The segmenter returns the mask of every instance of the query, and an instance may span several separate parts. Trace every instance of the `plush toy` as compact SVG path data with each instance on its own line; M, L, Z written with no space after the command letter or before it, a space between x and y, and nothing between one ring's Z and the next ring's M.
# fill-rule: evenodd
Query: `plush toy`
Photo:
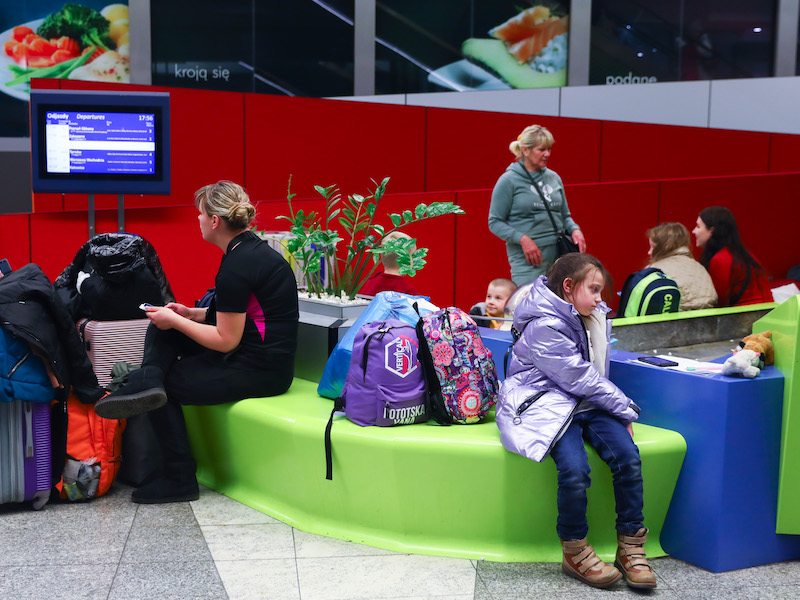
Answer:
M761 356L762 363L760 367L768 366L774 364L774 347L771 338L771 331L764 331L766 332L749 335L743 338L738 347L741 349L747 349L752 350Z
M747 349L736 352L724 362L723 366L721 371L723 375L750 378L755 378L760 372L759 364L761 359L759 354L752 350Z

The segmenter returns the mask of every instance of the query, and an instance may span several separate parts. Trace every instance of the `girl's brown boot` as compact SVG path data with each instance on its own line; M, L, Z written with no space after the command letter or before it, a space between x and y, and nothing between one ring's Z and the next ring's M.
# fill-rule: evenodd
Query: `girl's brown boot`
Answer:
M586 538L579 540L562 540L564 557L562 564L562 569L564 573L591 586L599 588L606 588L619 580L622 575L614 566L603 562L595 553L593 548L588 545Z
M656 577L646 559L643 546L647 539L648 528L641 528L635 535L625 535L618 532L618 547L615 564L624 576L629 587L639 589L651 589L657 586Z

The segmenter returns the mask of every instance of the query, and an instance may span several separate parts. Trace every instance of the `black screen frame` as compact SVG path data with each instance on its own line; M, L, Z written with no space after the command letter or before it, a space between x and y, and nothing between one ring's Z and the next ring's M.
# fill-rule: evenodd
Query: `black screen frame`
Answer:
M99 193L120 194L171 195L170 161L170 95L165 92L122 92L67 90L31 90L30 102L32 191L38 193ZM155 115L155 174L48 173L46 169L47 142L45 135L46 115L48 111L67 112L90 112L151 113Z

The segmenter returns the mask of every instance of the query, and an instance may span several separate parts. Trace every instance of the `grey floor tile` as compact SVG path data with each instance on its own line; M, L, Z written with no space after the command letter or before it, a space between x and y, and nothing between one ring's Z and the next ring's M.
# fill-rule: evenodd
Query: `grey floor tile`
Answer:
M795 586L758 586L760 587L737 588L698 589L694 590L679 590L681 600L797 600L800 596L800 590Z
M486 585L480 577L481 576L476 575L475 587L474 594L474 600L500 600L490 593Z
M160 528L174 526L182 526L197 527L198 523L194 513L188 502L174 502L176 503L142 505L138 505L134 522L134 527L155 527Z
M359 556L393 555L398 553L387 550L312 534L294 529L293 534L297 558L313 558Z
M190 527L184 526L159 528L134 526L129 534L120 563L140 563L182 561L203 561L212 559L207 544L199 527Z
M459 595L440 595L410 596L402 596L392 597L392 600L474 600L474 594L463 594Z
M98 600L107 598L117 568L115 564L109 565L87 565L16 567L8 567L0 570L0 598L18 600L40 600L44 598L65 597Z
M706 588L724 588L724 589L780 586L787 585L800 585L800 566L797 561L785 562L719 573L713 573L676 559L668 558L662 558L651 561L658 576L671 587L677 590L692 590Z
M436 598L440 596L474 596L475 571L469 560L412 555L395 555L391 556L373 556L297 559L298 575L302 600L348 600L363 599Z
M167 562L162 561L145 563L121 564L114 580L108 600L227 600L228 597L213 561L201 561Z
M545 598L548 600L598 600L602 598L612 598L615 600L630 599L647 600L684 600L684 596L679 591L659 588L649 591L639 591L630 589L622 583L617 583L614 587L605 590L592 588L588 586L582 585L583 589L565 592L549 593L547 595L533 596L529 596L529 598ZM751 600L756 600L756 598L751 598Z
M644 595L648 597L671 599L680 597L677 592L665 584L659 582L659 587L654 590L644 592L632 590L621 580L605 590L596 589L563 574L559 563L504 563L478 562L478 583L476 583L476 598L492 598L498 600L526 600L532 598L558 598L562 597L581 598L598 598L604 595L616 598L627 597L640 597Z
M294 559L274 559L270 560L225 560L216 562L216 566L230 600L300 600L300 594L297 575L297 567Z
M201 530L212 556L214 560L248 560L264 559L295 558L295 550L291 527L282 523L270 524L203 526Z
M238 525L268 523L281 523L278 520L207 488L201 486L199 499L190 503L192 509L199 524L204 525Z
M90 520L80 522L42 523L38 522L28 527L8 526L3 523L0 527L0 567L19 566L116 564L122 554L127 534L130 529L130 523L120 523L115 527L109 524L102 527L97 526Z

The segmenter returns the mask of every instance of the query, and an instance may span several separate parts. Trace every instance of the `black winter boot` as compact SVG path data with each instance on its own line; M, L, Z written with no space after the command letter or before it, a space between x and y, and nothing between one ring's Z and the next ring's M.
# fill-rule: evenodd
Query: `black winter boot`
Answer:
M152 366L144 366L131 372L126 383L115 391L103 397L95 403L95 411L99 416L109 419L118 419L130 417L162 407L168 401L164 387L164 373L160 368Z
M199 499L199 487L193 475L190 480L177 481L170 478L166 477L160 477L134 491L131 496L132 502L148 504L193 501Z

